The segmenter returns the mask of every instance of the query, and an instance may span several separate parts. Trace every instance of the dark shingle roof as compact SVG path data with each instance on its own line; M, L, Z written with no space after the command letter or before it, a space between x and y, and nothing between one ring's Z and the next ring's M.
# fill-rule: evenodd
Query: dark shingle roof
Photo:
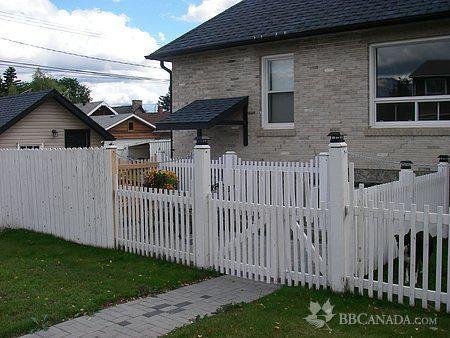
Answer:
M91 116L92 119L104 128L107 129L116 124L129 118L130 117L134 115L130 113L128 114L111 115L97 116Z
M47 96L52 90L47 90L45 91L36 92L4 97L0 97L0 130L5 126L11 121L24 111L31 107L37 102L38 102Z
M114 137L102 127L95 122L81 110L57 91L53 89L43 91L27 93L18 95L4 97L0 97L0 134L9 128L49 99L53 98L59 103L87 125L104 137L107 140L114 140Z
M161 60L169 60L174 56L201 51L289 38L340 31L372 27L376 26L450 16L450 0L298 0L244 0L151 54L146 58Z
M145 113L145 111L143 107L142 106L135 108L132 107L134 106L128 105L124 106L120 106L112 107L118 114L127 114L140 112Z
M167 117L156 124L158 130L181 130L204 129L209 128L238 110L248 103L248 97L235 97L233 98L212 99L198 100L193 102Z
M89 102L84 104L78 103L80 104L76 104L77 107L85 113L88 114L95 108L103 102L101 101L97 101L93 102Z

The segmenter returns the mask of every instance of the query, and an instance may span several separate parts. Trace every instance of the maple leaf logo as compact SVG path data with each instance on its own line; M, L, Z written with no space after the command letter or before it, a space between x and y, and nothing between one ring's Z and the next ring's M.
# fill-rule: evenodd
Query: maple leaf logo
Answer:
M330 332L331 330L327 323L331 321L334 316L333 311L334 305L333 307L328 299L322 306L316 302L310 302L309 311L310 309L311 314L304 318L306 321L317 329L320 329L326 327Z

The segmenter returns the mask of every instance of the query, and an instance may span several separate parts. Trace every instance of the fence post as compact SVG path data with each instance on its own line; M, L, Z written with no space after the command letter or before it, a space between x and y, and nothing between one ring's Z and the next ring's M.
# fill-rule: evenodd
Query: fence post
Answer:
M210 252L209 251L209 233L208 206L209 208L208 198L211 193L211 171L210 146L208 145L206 140L201 137L197 138L193 153L194 168L193 205L193 226L195 263L198 268L207 268L208 266Z
M111 190L111 202L107 204L107 247L112 249L116 244L117 234L118 210L117 203L118 203L117 199L118 177L118 166L117 149L117 145L109 144L105 145L105 149L109 151L109 158L111 162Z
M328 184L328 168L329 154L324 152L323 152L319 154L319 202L323 202L328 203L329 199Z
M350 270L349 264L351 264L351 250L356 250L349 242L349 221L346 210L346 205L348 205L349 195L348 168L348 158L347 145L343 136L338 132L331 132L329 135L331 138L329 146L329 163L328 167L329 181L329 194L330 198L329 203L330 216L329 253L330 261L329 265L330 269L330 282L332 290L338 292L343 292L346 287L346 275Z
M399 175L399 180L401 184L407 186L408 188L407 192L406 201L404 201L407 210L410 210L411 205L415 203L414 184L415 175L413 170L412 169L413 162L408 160L403 160L405 161L401 161L401 169Z
M232 151L227 151L224 156L224 172L223 174L224 186L233 186L234 184L234 171L233 169L237 163L237 157L236 152Z
M445 176L444 197L444 210L446 210L449 206L450 188L449 179L450 181L449 159L449 155L440 155L439 158L438 172L443 174Z

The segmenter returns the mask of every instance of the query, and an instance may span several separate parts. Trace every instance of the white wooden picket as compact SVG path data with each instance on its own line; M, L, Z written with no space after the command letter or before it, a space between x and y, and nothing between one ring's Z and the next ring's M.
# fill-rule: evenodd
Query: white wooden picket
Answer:
M181 191L192 191L193 181L194 164L192 159L172 159L174 160L169 160L159 163L158 167L161 169L173 171L177 176L179 181L178 190Z
M316 205L308 207L297 207L290 205L282 205L282 200L278 199L279 204L261 204L236 200L233 195L223 189L219 189L219 193L210 197L209 208L209 215L211 230L209 234L210 258L210 266L223 273L255 280L293 285L306 285L318 287L327 285L326 273L327 269L327 238L325 230L329 219L328 211L323 202L320 208ZM284 193L289 196L287 189Z
M116 198L118 217L116 237L117 247L126 251L142 255L156 257L190 265L193 261L194 247L192 237L192 199L189 193L182 192L132 187L118 187Z
M110 150L104 149L52 149L30 150L12 150L0 149L0 217L0 225L11 228L21 228L54 235L74 242L103 247L113 247L114 243L113 222L113 192L114 186L112 168L112 155Z
M395 294L398 303L403 303L406 297L410 305L414 305L417 299L421 301L422 307L426 308L429 302L433 302L436 310L440 310L442 304L446 304L446 311L450 312L450 295L448 291L450 287L450 248L448 244L448 240L450 217L449 210L439 206L436 213L432 213L429 206L425 204L424 211L418 211L415 204L411 205L410 210L406 210L404 204L379 202L376 207L372 200L366 205L358 205L352 206L356 218L352 229L356 234L361 233L368 239L364 241L366 248L355 248L355 267L348 279L350 291L356 288L361 295L367 290L369 297L387 298L391 302ZM431 243L435 244L435 251L429 251ZM447 267L447 273L444 277L445 263ZM442 291L445 285L446 291Z

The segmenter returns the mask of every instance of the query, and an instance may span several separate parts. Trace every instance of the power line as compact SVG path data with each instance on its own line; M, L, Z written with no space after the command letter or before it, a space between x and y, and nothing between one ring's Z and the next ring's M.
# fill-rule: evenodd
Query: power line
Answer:
M0 20L22 24L30 25L51 30L56 30L56 31L69 33L81 35L86 35L92 37L101 37L101 35L97 33L92 33L85 31L78 30L73 28L68 28L64 26L60 25L56 25L49 22L45 23L36 22L31 19L16 17L13 15L6 15L0 13Z
M148 68L160 69L159 67L147 65L143 65L129 62L115 60L97 57L90 56L76 53L64 51L46 47L41 46L27 43L22 41L15 40L3 37L0 36L0 39L10 42L23 45L41 49L53 52L69 55L74 56L101 61L102 61L121 64L141 67Z
M31 69L38 68L48 71L62 71L70 73L89 74L115 78L134 80L144 80L164 82L170 81L166 79L162 79L146 77L134 76L130 75L109 73L88 70L84 70L58 67L42 65L30 63L18 62L11 61L5 60L0 60L0 64L8 66L14 66L18 68L27 68Z
M96 35L101 36L101 32L77 28L79 27L65 25L34 17L26 15L22 13L18 13L5 11L0 10L0 15L12 18L16 18L16 19L32 21L51 26L58 28L63 28L72 30Z

